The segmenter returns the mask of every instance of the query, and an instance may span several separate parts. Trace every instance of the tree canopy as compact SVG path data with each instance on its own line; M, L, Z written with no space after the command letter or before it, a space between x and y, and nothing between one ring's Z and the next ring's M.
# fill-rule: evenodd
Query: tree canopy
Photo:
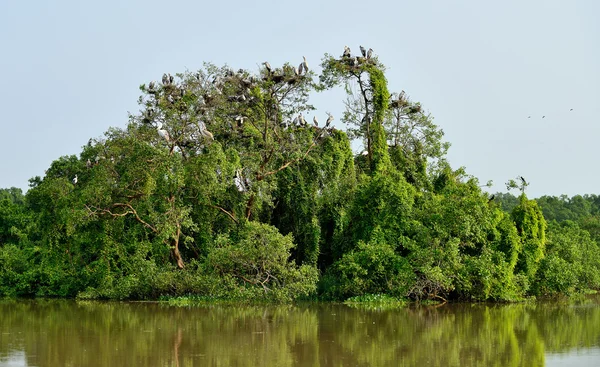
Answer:
M325 55L318 75L303 61L298 68L289 63L276 68L266 63L257 71L205 64L201 70L170 75L140 86L139 112L131 114L126 128L109 128L102 138L91 138L79 155L60 157L51 164L44 177L32 177L27 194L15 189L0 190L0 295L25 295L120 299L142 299L191 294L212 299L289 301L304 297L338 299L375 293L415 299L517 300L528 296L572 293L600 287L599 220L595 197L528 200L523 182L519 199L507 193L490 200L477 180L462 168L453 169L444 157L450 143L443 141L443 133L420 103L411 101L406 92L389 92L383 64L371 53L354 56L347 49L341 57ZM316 111L309 99L316 93L341 86L347 92L341 130L333 125L334 116ZM355 155L350 148L353 138L362 142L365 151ZM567 274L562 270L578 265Z

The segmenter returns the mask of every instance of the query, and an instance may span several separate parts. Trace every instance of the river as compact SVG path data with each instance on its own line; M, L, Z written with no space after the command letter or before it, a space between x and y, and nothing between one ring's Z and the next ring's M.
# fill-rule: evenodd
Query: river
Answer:
M396 310L360 309L338 304L307 304L283 306L242 306L220 305L181 307L149 302L97 302L66 300L0 300L0 366L35 366L44 367L87 366L312 366L538 366L600 366L600 297L594 296L578 303L554 302L516 304L447 304L439 306L415 306Z

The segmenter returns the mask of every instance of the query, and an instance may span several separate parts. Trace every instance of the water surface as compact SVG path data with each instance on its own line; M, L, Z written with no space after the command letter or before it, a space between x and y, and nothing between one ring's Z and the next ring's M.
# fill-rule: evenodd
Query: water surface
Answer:
M556 302L502 305L478 304L449 304L436 307L414 307L397 310L360 310L343 305L317 304L293 306L236 306L176 307L158 303L83 302L63 300L0 300L0 366L154 366L439 366L600 366L600 297L594 297L585 302L574 304Z

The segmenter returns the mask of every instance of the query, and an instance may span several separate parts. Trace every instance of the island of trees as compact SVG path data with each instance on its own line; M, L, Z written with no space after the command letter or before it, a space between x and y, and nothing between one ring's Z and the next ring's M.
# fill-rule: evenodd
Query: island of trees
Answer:
M163 75L162 80L141 85L140 112L132 115L126 128L110 128L101 139L90 139L79 155L60 157L51 164L44 177L33 177L26 195L16 188L0 190L0 296L79 297L89 299L152 299L190 295L212 300L261 300L285 302L308 298L338 300L375 294L414 300L471 300L516 301L535 296L569 295L600 288L600 196L544 197L531 201L526 195L526 180L509 182L519 195L497 193L492 199L479 182L462 168L453 169L444 158L449 144L443 141L443 133L419 102L412 101L405 92L389 93L384 65L370 51L354 56L346 48L342 56L324 55L320 76L310 69L305 59L298 67L289 63L275 68L267 63L256 73L207 64L199 71ZM338 86L346 89L344 131L334 127L333 116L314 111L309 96ZM351 141L362 141L364 152L353 155Z

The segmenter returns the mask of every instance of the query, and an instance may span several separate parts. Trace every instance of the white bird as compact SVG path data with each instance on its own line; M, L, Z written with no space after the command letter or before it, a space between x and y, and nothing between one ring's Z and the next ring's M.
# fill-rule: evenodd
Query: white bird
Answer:
M307 57L303 56L303 67L305 72L308 72L309 68L307 64L306 58Z
M157 130L158 134L168 142L170 142L170 137L168 131L162 129L162 125L163 126L161 122L158 122Z
M266 61L262 63L265 67L267 69L268 73L271 73L272 72L271 65Z
M334 119L334 117L330 114L328 114L329 116L326 122L326 126L329 126Z
M342 57L350 57L351 53L350 48L348 46L344 46L344 51Z
M76 174L72 181L74 185L77 184L78 180L78 175Z
M360 154L364 156L368 155L368 151L366 150L365 150Z
M90 159L87 159L86 163L86 167L89 168L91 168L92 165Z
M296 76L300 75L300 71L298 70L301 70L302 64L299 65L301 66L297 68L293 66L292 67L293 71Z
M247 191L247 189L244 183L243 177L242 177L241 173L241 169L237 169L236 172L236 174L234 178L234 183L239 192L243 192Z
M373 51L370 47L367 53L367 59L370 59L372 57Z
M199 123L200 133L205 137L207 137L211 139L212 140L214 140L214 137L212 133L207 129L205 124L201 121L199 121Z
M302 74L304 70L304 64L303 62L299 64L298 69L298 75L302 75Z

